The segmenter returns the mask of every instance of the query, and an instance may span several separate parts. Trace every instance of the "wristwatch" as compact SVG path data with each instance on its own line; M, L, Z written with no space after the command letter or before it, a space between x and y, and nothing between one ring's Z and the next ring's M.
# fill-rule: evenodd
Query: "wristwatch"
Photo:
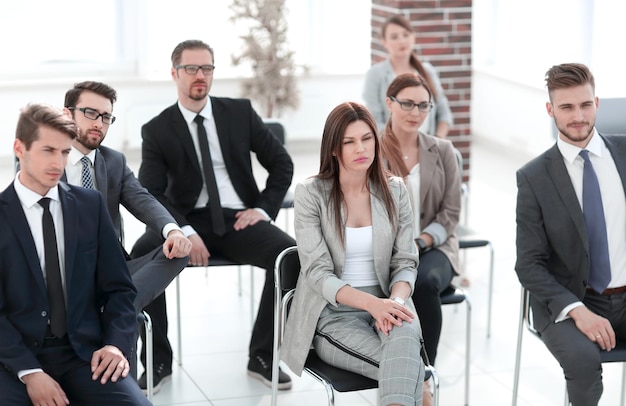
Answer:
M424 252L425 251L429 248L426 243L422 238L416 238L415 241L418 247L420 252Z
M399 304L404 306L405 304L405 300L401 298L396 296L396 297L391 298L391 300Z

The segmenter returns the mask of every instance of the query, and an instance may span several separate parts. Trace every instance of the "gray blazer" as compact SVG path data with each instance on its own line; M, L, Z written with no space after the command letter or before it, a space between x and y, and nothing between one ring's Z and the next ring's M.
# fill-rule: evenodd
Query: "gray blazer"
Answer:
M582 301L585 295L590 270L588 241L582 211L561 154L556 145L517 171L518 194L517 199L517 260L515 268L520 282L530 292L535 327L541 332L549 323L554 322L561 311L567 306L577 301ZM626 194L626 138L622 136L601 136L613 158L622 183L622 187Z
M385 102L387 89L396 76L389 59L383 61L373 65L366 74L363 93L363 98L366 106L373 115L377 123L379 131L384 128L389 117L389 112ZM430 89L437 94L437 100L432 111L428 115L426 119L427 125L424 129L428 135L435 135L436 127L439 122L447 122L451 127L453 124L453 118L449 103L436 70L429 62L422 61L424 68L429 74L434 85L435 89Z
M315 178L311 178L296 186L295 195L295 229L301 268L293 304L287 321L281 358L295 374L300 375L309 350L311 346L319 317L324 307L330 305L337 306L336 297L337 291L347 284L341 280L345 261L345 251L343 243L335 229L335 224L328 205L331 182ZM413 217L406 187L400 178L390 178L389 182L396 206L394 217L397 228L392 228L386 209L373 190L371 199L375 270L384 293L389 296L391 286L400 281L408 281L412 290L417 276L418 255L416 247L412 239L412 227Z
M124 154L104 146L100 146L96 151L94 167L97 189L102 193L119 239L123 236L122 222L119 205L123 206L134 216L148 227L161 236L163 228L166 224L171 223L177 224L175 220L160 202L141 185L127 164Z
M448 140L429 136L419 132L420 188L420 229L433 237L434 246L445 254L451 264L454 271L459 274L461 269L458 264L459 246L456 230L459 220L461 205L461 191L460 178L457 160L452 143Z

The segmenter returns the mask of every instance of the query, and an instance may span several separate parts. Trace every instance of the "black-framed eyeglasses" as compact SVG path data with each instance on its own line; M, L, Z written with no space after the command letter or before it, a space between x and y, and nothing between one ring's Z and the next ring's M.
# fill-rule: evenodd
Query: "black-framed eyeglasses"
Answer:
M417 107L420 112L426 113L431 111L433 107L433 103L427 102L415 103L411 101L399 101L395 96L390 96L391 100L398 103L403 111L410 111Z
M203 75L207 76L212 75L213 71L214 71L215 67L214 65L177 65L175 66L174 66L176 70L180 69L184 69L185 73L189 74L190 75L196 75L198 71L198 70L202 70Z
M93 120L97 120L98 118L102 117L102 122L105 124L112 124L116 121L116 117L108 113L100 113L96 110L91 108L85 107L67 107L69 111L77 110L82 112L86 118Z

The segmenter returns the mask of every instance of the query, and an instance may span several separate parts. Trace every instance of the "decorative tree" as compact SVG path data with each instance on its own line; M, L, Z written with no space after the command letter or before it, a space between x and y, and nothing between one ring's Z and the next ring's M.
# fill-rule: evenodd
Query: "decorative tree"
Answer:
M285 17L285 0L234 0L230 7L233 14L229 21L234 22L242 19L251 21L251 26L248 34L240 37L244 40L244 46L240 54L232 56L232 61L235 67L245 62L249 62L254 73L253 77L242 79L242 89L244 96L256 101L261 105L265 117L269 118L280 115L287 108L297 108L299 104L299 96L296 83L296 72L298 68L293 59L294 52L289 50L287 44L287 25Z

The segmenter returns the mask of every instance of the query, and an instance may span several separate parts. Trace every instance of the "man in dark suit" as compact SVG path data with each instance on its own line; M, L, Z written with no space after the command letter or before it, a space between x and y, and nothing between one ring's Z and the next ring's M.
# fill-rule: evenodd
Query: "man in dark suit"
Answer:
M49 106L32 104L22 110L17 126L14 151L20 162L20 169L13 183L0 194L0 332L0 405L50 404L127 405L150 405L133 379L125 379L129 371L128 357L131 352L137 321L133 303L136 293L104 202L99 193L59 183L76 131L76 125L60 111Z
M554 120L559 133L557 144L521 168L517 173L518 194L517 207L517 257L516 272L521 283L530 293L535 326L544 342L563 368L570 400L573 405L597 405L603 391L599 349L610 350L615 347L616 339L626 339L626 198L626 139L622 136L599 135L595 128L595 117L599 102L595 94L594 78L586 66L579 64L562 64L553 67L545 74L550 100L546 105L548 113Z
M64 112L75 121L78 127L78 136L74 139L65 172L68 183L89 188L94 188L103 194L118 237L121 241L123 233L120 206L124 206L133 215L161 237L162 244L145 255L127 262L130 273L137 290L137 295L134 304L138 313L155 298L162 293L169 284L187 265L191 244L174 219L162 205L140 184L127 164L125 156L119 152L101 145L110 126L114 122L113 105L117 98L116 91L105 83L86 81L74 85L65 95ZM159 392L164 378L170 377L168 371L158 370L164 364L157 359L155 363L154 391ZM142 357L145 364L145 345ZM145 380L145 372L141 379Z
M266 269L266 279L249 347L248 374L271 386L271 371L273 324L273 270L275 259L282 250L296 244L293 239L271 223L278 213L293 176L293 163L281 143L273 136L253 109L249 100L208 97L214 68L213 50L202 41L190 40L179 44L173 51L171 74L177 85L178 101L142 127L142 160L138 179L169 211L179 223L193 244L189 261L194 265L207 265L211 256L217 253L242 263L254 265ZM251 152L255 153L258 160L268 172L265 190L259 191L252 171ZM165 323L164 297L149 307L154 323ZM150 234L141 237L133 250L138 253L143 251L142 245L149 247ZM291 388L291 379L282 370L279 379L281 389Z

